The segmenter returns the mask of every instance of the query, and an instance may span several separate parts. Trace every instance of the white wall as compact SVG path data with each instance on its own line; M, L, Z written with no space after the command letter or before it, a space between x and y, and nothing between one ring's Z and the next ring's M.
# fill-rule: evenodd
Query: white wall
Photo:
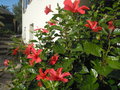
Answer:
M55 9L57 7L57 3L59 3L60 7L64 7L63 4L64 0L32 0L32 1L28 6L25 12L24 14L23 12L22 20L22 24L23 22L22 27L22 36L23 40L25 43L29 43L30 37L31 37L30 34L31 36L30 31L30 24L34 24L34 29L38 28L36 27L38 26L40 28L44 28L45 22L49 21L52 16L53 12L51 12L47 15L44 13L45 7L49 5L51 5L51 9L55 12L53 13L57 13ZM89 0L81 0L81 4L86 3L88 3ZM73 1L75 0L71 0Z
M49 21L52 16L53 12L51 12L47 15L44 13L45 7L49 5L51 5L51 8L54 12L56 7L57 7L57 3L59 3L60 6L63 7L63 1L65 0L32 0L32 1L28 6L25 12L24 14L23 12L22 24L23 22L22 32L22 36L25 43L28 43L30 38L29 34L30 36L30 24L34 23L32 24L34 24L34 29L38 28L36 27L38 26L40 28L44 28L45 22ZM27 29L26 30L26 31L23 30Z

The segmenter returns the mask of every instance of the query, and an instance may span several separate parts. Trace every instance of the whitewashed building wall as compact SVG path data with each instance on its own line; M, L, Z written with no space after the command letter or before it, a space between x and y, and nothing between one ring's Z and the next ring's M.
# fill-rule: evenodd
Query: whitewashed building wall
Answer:
M54 13L57 13L57 11L55 10L57 6L57 2L60 6L60 7L64 7L63 2L65 1L63 0L25 0L21 1L23 2L22 6L23 10L22 15L22 38L24 42L25 43L29 43L29 40L34 39L35 39L34 35L30 32L37 28L37 26L40 28L44 28L45 23L46 24L45 22L49 21L51 17L52 17ZM51 12L47 15L44 13L45 7L49 5L51 5L51 9L55 12ZM81 4L88 3L89 0L81 0ZM75 0L71 0L73 1Z
M38 25L39 28L44 28L45 23L46 24L45 22L49 21L52 16L54 16L51 14L53 14L52 12L47 15L44 13L45 7L49 5L51 5L51 8L54 12L56 7L57 7L57 3L59 3L60 6L63 7L63 0L32 0L31 3L27 4L27 8L23 10L22 23L23 23L22 26L22 36L23 40L25 43L29 43L29 40L36 37L32 36L31 32L32 28L35 29L36 29ZM24 9L24 6L23 7Z

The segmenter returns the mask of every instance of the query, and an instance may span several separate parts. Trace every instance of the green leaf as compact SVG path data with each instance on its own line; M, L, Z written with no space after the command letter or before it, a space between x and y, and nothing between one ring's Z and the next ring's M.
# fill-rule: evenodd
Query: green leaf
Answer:
M90 75L86 75L85 77L84 75L83 84L83 85L92 84L94 84L96 81L98 79Z
M32 68L28 68L27 70L31 73L36 74L38 73Z
M53 82L54 86L55 87L59 86L60 83L58 81L54 82L56 81Z
M65 47L62 46L59 42L55 42L54 46L53 44L53 50L56 52L54 53L64 54L65 52Z
M83 51L83 48L81 44L77 44L76 48L71 50L75 51Z
M44 87L40 87L40 90L46 90L46 88ZM39 89L38 88L38 90L39 90Z
M93 84L90 84L81 86L80 89L81 90L98 90L99 84L97 83Z
M119 57L110 56L107 58L107 62L110 67L114 69L120 69L120 64Z
M50 27L50 29L61 30L63 30L62 27L54 25Z
M109 7L105 7L105 9L112 11L113 11L113 9Z
M111 79L108 81L110 85L112 85L116 82L115 81Z
M70 86L74 83L74 79L72 77L71 81L70 79L68 83L67 81L67 84L64 90L69 90Z
M85 41L87 42L83 43L84 48L84 52L88 53L86 54L91 54L96 56L101 57L101 54L102 48L97 45L93 43Z
M20 90L27 90L25 86L26 85L21 84L16 87Z
M118 28L116 28L113 33L113 34L118 35L120 35L120 29Z
M30 40L30 42L39 42L36 40Z
M115 23L116 26L120 26L120 20L116 20Z
M120 55L120 48L115 48L115 52L119 53L117 54Z
M98 87L99 86L97 82L96 84L97 78L93 77L95 76L89 75L84 75L81 83L80 82L80 86L78 83L78 88L81 90L96 90Z
M83 74L89 73L89 72L86 66L82 65L82 71L81 69L80 73Z
M90 74L96 78L98 77L98 73L97 72L95 69L91 69L90 73L92 73Z
M119 37L115 37L117 38L111 39L111 43L114 44L115 44L120 42L120 38Z
M59 18L63 18L65 17L61 14L53 14L55 15L51 18L54 20L59 17Z
M63 62L59 63L57 63L55 67L56 69L61 67L65 68L62 70L66 71L69 71L73 68L72 63L74 62L75 58L69 58L71 59L66 58L61 60L63 60Z
M46 80L42 80L43 83L47 89L51 88L51 84L50 81Z
M98 11L94 12L94 17L96 18L98 16L98 12L96 12Z
M113 86L111 86L111 90L118 90L117 86L115 85Z
M93 65L94 63L94 68L98 73L99 74L101 75L106 76L110 73L111 73L113 69L111 67L107 65L102 64L102 62L98 60L92 61Z

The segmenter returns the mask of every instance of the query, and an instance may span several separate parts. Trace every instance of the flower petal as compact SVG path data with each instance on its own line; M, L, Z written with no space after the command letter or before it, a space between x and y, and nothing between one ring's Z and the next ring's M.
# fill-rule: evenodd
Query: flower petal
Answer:
M84 5L78 8L83 9L84 9L88 10L91 9L86 6Z
M29 60L30 67L31 66L35 65L34 64L34 60Z
M39 80L43 78L39 75L37 75L36 78L36 80Z
M68 79L64 78L60 80L65 83L68 82Z
M29 59L33 58L33 54L30 54L26 57Z
M40 49L36 52L39 54L44 50Z
M66 72L61 75L63 77L65 77L71 75L69 72Z
M63 68L58 68L56 72L60 75L61 75Z
M90 28L90 25L88 24L83 25Z
M40 57L36 57L38 58L34 61L37 63L41 62L42 61Z
M80 0L75 0L73 4L74 8L74 10L77 10L79 6Z
M65 0L64 3L64 10L67 10L72 11L73 9L73 5L71 0Z

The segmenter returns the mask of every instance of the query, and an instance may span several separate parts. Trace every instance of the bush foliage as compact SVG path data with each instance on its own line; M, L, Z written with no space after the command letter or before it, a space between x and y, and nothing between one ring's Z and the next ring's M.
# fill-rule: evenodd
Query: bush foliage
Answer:
M13 50L12 56L18 54L20 61L20 66L18 69L14 63L9 61L9 65L8 69L15 75L13 81L13 90L70 90L102 90L106 89L111 90L116 90L120 89L120 81L119 83L120 77L120 40L119 35L120 37L120 28L119 30L120 23L118 18L120 13L119 11L120 7L120 1L114 1L111 7L105 5L104 0L100 0L93 4L94 0L91 0L91 5L89 8L85 6L81 8L77 6L79 0L75 0L74 5L76 5L76 8L73 6L69 7L70 3L70 0L65 0L64 3L65 7L63 8L59 7L59 4L57 9L58 13L53 15L49 22L47 22L44 28L39 28L34 31L35 35L38 39L36 40L32 40L30 44L26 46L19 43L16 44L17 48Z

